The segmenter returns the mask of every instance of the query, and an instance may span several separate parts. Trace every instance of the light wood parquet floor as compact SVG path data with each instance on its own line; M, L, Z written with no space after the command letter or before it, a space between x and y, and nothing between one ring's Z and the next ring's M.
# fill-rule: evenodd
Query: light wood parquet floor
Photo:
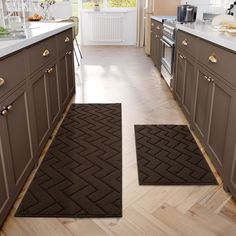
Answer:
M84 58L81 67L76 69L76 95L73 101L81 103L122 103L123 137L123 218L117 219L77 219L15 218L14 214L36 170L33 171L0 232L0 236L102 236L111 235L126 236L141 235L156 236L211 236L215 235L222 236L236 236L236 204L229 193L224 192L221 180L202 147L201 148L219 183L220 186L139 186L138 181L133 124L187 124L186 120L168 88L151 62L142 49L134 47L100 47L83 47ZM50 141L44 151L45 153L50 143Z

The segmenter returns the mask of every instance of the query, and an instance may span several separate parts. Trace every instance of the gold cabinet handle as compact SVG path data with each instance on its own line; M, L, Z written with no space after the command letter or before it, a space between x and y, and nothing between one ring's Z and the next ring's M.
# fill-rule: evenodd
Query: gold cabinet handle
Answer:
M183 47L184 46L187 46L188 44L187 39L184 39L182 42Z
M5 106L1 112L1 115L6 117L8 113L8 112L5 108Z
M70 52L66 52L66 55L71 55L72 51L68 51Z
M45 49L43 53L43 57L47 57L50 53L48 49Z
M5 84L5 80L2 78L0 78L0 87L3 87Z
M8 105L6 108L7 111L9 111L13 110L13 106L12 105Z
M204 77L208 82L213 82L215 80L212 81L212 78L210 76L206 76L206 74Z
M216 55L211 55L208 59L208 61L214 64L216 64L218 60L217 59Z
M50 68L45 71L45 72L49 74L53 72L53 68Z
M179 57L182 59L186 59L186 57L181 55Z
M70 42L70 38L68 37L65 38L65 43L66 43Z

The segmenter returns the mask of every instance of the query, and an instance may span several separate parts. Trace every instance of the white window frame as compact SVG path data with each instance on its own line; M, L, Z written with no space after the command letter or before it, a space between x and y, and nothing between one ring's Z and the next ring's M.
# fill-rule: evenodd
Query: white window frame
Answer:
M103 7L100 9L105 9L103 10L110 9L108 10L115 9L131 9L131 10L136 8L137 6L137 4L138 0L136 0L136 7L129 8L129 7L116 8L114 7L108 7L108 1L110 0L103 0ZM83 9L82 4L83 3L82 0L78 0L78 2L80 9Z

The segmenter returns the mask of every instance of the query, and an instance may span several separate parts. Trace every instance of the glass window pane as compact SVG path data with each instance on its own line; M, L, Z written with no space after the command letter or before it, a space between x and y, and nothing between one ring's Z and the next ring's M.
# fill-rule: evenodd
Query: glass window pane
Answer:
M82 8L86 9L90 9L94 8L95 2L98 2L100 7L104 6L103 5L103 0L96 0L98 1L90 0L82 0Z
M117 8L135 8L136 6L136 1L138 0L108 0L108 7Z

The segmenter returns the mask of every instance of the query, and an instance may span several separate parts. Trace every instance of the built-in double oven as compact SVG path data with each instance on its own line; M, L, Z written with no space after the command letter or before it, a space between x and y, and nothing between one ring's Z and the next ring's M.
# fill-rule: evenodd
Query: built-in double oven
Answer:
M163 77L167 83L170 88L174 87L173 86L173 78L175 50L175 22L171 21L165 21L163 25L163 35L161 39L162 47L162 56L161 63L162 61L161 69L161 73Z

